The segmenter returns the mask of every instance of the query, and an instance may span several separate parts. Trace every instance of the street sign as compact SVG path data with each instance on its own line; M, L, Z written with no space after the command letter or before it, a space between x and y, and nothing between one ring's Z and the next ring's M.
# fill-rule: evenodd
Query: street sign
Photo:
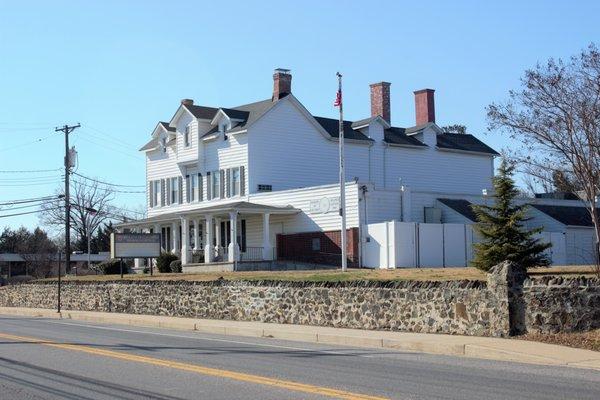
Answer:
M120 258L156 258L160 256L161 250L161 236L157 233L111 233L111 258L115 259Z

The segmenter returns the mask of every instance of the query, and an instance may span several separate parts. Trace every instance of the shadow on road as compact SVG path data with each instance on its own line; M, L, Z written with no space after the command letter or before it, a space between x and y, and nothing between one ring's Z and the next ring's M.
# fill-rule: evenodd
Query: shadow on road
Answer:
M147 399L166 400L183 400L182 398L158 394L153 392L133 388L109 382L38 366L33 364L0 357L0 381L12 383L22 388L30 389L36 392L41 392L56 398L77 400L82 399L94 400L101 396L114 399L131 400ZM2 369L16 372L8 374L2 371Z

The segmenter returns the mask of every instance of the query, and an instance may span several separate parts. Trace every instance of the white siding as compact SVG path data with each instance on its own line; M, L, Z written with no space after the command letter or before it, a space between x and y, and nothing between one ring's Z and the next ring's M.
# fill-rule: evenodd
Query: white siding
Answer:
M397 188L402 185L410 186L415 191L421 190L436 191L450 193L469 193L475 195L481 194L483 189L489 190L492 186L491 182L492 174L492 157L486 156L437 150L433 148L413 148L389 146L386 151L386 189Z
M393 191L375 190L371 187L366 194L367 210L365 223L370 224L394 220L399 221L401 220L401 193L399 190ZM364 215L364 204L361 204L361 208L360 212Z
M568 227L566 234L567 264L593 264L594 262L595 237L593 228L580 228Z
M177 160L180 162L184 161L197 160L198 152L198 121L188 113L184 113L177 122L176 130ZM184 141L184 136L185 130L188 125L190 126L190 146L186 147Z
M326 185L321 187L257 194L251 195L248 200L253 203L283 206L290 205L303 211L292 216L271 215L271 224L279 227L279 233L293 233L319 231L339 230L341 220L336 208L326 213L319 213L311 212L310 201L326 198L330 199L339 197L339 187L335 185ZM349 182L346 187L347 228L358 227L358 185Z
M338 182L338 142L329 140L323 136L315 126L288 100L280 102L248 131L250 156L248 172L250 193L256 192L258 183L272 185L273 191L329 184ZM355 176L363 180L368 180L368 145L347 143L345 147L346 161L346 181L353 180Z

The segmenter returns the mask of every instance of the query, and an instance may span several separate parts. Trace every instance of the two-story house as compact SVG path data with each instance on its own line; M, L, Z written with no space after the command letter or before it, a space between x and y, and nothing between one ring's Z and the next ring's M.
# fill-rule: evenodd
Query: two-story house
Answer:
M192 99L183 99L170 121L157 123L148 143L141 148L146 157L148 218L121 225L121 227L162 233L163 249L180 254L185 271L199 270L217 262L236 263L277 260L294 260L315 263L339 264L340 236L338 167L338 120L315 116L292 94L292 76L288 70L278 69L274 71L272 95L264 100L230 108L195 105ZM344 121L348 263L355 266L361 264L361 245L366 239L363 228L366 224L388 220L426 222L431 217L424 211L435 204L437 198L449 195L480 195L483 189L490 188L496 152L472 135L444 133L435 123L434 89L415 91L415 125L407 128L392 126L389 82L371 84L371 112L369 117L356 121Z

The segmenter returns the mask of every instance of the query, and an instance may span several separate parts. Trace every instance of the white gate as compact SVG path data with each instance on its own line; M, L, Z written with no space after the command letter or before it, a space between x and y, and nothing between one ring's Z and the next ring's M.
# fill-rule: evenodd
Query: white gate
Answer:
M418 224L418 267L444 267L444 246L443 242L444 236L443 224L426 223Z
M465 267L467 263L466 228L466 225L462 224L443 224L443 233L444 267Z

